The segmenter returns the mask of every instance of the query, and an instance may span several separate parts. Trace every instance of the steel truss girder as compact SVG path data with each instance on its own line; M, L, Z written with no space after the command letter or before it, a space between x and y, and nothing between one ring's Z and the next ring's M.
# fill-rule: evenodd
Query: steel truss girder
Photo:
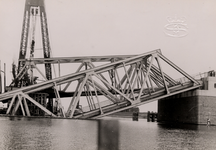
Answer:
M61 100L61 97L57 88L57 86L66 84L63 92L70 91L69 87L71 86L75 87L67 112L64 115L64 111L61 106L60 108L62 112L61 116L71 118L96 118L104 116L136 106L137 106L156 100L189 90L197 88L201 85L198 82L177 66L161 54L160 50L155 50L143 54L130 57L102 65L96 66L90 61L86 61L82 63L75 73L73 73L50 80L45 81L37 84L11 91L0 95L0 101L12 98L12 102L15 93L23 96L27 99L29 99L28 94L41 91L46 89L53 88L55 91L56 99ZM161 61L163 61L190 80L190 83L181 84L173 79L164 72L162 68ZM82 101L86 101L86 107L80 107L79 105ZM87 70L81 70L81 68L87 66L88 66ZM86 98L85 100L81 93L85 93ZM109 103L106 103L107 98Z
M29 96L29 95L22 92L19 92L15 94L12 99L7 110L6 114L8 115L12 114L10 115L15 115L17 111L19 106L21 107L22 112L23 116L26 116L27 113L27 116L31 116L26 100L30 101L32 103L38 107L50 116L56 117L56 115L51 112L39 103ZM11 110L12 108L14 109L12 110ZM24 104L24 108L23 106ZM14 108L12 107L14 106ZM14 105L15 104L15 107Z

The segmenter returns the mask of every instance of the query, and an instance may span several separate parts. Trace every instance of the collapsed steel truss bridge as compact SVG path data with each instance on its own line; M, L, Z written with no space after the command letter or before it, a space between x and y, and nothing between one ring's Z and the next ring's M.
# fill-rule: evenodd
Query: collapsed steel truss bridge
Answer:
M68 118L99 118L110 114L128 109L133 107L138 106L186 91L192 90L200 87L199 82L185 72L164 56L159 49L138 55L112 56L75 57L55 58L42 58L22 59L20 60L24 65L17 78L21 78L28 70L34 68L46 80L32 85L16 89L0 94L0 101L5 101L9 100L10 104L6 114L15 115L19 107L22 115L27 116L31 116L31 111L29 107L29 103L37 107L47 115L55 117L58 116ZM80 63L79 67L67 75L62 76L49 80L37 66L39 64L59 64L59 66L64 63ZM55 100L58 113L54 113L46 108L46 104L41 104L38 100L33 98L31 95L36 93L43 93L47 94L47 98L54 98ZM188 80L184 82L177 81L163 71L163 64L167 65L182 75L182 76ZM62 103L63 100L68 101L68 109L64 110ZM108 63L96 65L99 62L106 62Z
M133 107L138 106L186 91L198 88L201 86L198 81L193 78L173 63L163 55L160 50L156 50L137 55L94 56L53 58L50 56L51 52L48 31L47 21L44 0L26 0L24 12L23 23L20 46L18 69L17 73L13 73L14 79L10 86L7 88L6 92L0 94L0 101L8 103L7 115L14 115L32 116L34 115L70 118L99 118L110 114L128 109ZM59 75L60 73L60 66L64 64L79 64L77 69L73 67L67 67L67 70L72 70L68 74L53 78L52 65L59 65ZM37 46L36 35L37 25L41 25L42 49L44 58L35 58L35 47ZM168 66L177 72L187 80L183 82L178 81L166 73L171 71L164 71L164 65ZM34 75L37 72L43 80L37 80ZM67 110L62 106L63 101L67 102ZM41 68L41 64L45 69L45 73ZM26 54L30 52L29 59ZM53 106L53 99L55 102L55 106Z

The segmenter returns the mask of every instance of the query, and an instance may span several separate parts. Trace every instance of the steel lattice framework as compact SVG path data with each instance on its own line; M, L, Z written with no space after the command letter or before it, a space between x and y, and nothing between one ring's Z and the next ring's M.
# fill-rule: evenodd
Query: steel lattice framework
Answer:
M97 118L101 117L130 108L141 105L183 92L198 88L201 86L198 81L193 78L173 63L163 55L160 50L154 50L140 55L122 56L104 56L84 57L48 58L50 59L35 58L30 61L26 59L21 60L25 65L25 71L33 67L43 76L46 81L0 94L0 101L12 99L6 114L16 114L17 108L20 107L23 115L31 116L26 101L29 101L38 107L48 115L57 116L51 112L31 97L29 95L36 92L48 93L50 97L55 98L58 105L58 116L69 118ZM80 63L78 69L70 74L55 78L49 81L37 66L37 64L44 64L49 63L53 64L70 63ZM180 82L175 80L163 71L163 64L168 65L187 79L187 82ZM68 108L66 112L62 106L62 100L64 97L68 97ZM103 62L108 60L108 63L96 66L94 62ZM60 84L63 88L63 90L59 89ZM74 87L72 91L70 87Z
M40 22L41 29L41 33L43 48L43 54L44 58L50 58L50 46L48 30L47 23L46 10L45 12L44 0L26 0L24 12L23 22L21 40L20 45L19 60L22 59L26 59L26 56L28 47L30 47L30 59L34 58L35 44L37 42L35 39L36 26L37 18L39 18ZM23 76L19 76L14 80L15 84L16 87L26 86L26 81L23 79L24 75ZM50 80L52 77L51 64L46 62L45 66L46 78ZM25 63L23 61L19 61L18 64L18 74L23 74L22 71L23 73L25 67ZM30 42L28 41L30 38ZM18 80L16 79L19 78Z
M44 0L26 0L23 23L19 55L18 70L14 80L7 92L0 94L0 101L9 102L9 106L7 112L8 115L15 115L21 111L22 115L27 116L35 115L33 111L44 112L36 114L50 115L54 117L58 116L66 118L99 118L117 112L141 105L173 95L200 87L198 82L164 56L159 49L138 55L124 55L102 56L71 57L55 58L50 58L50 47L47 23L47 19L44 4ZM58 64L60 73L60 66L65 63L70 64L80 64L77 69L72 68L70 74L53 78L51 64ZM34 58L35 44L36 42L35 37L37 17L40 21L43 50L43 58ZM187 79L187 82L179 82L169 75L163 69L164 63ZM34 73L38 72L44 81L36 83ZM64 110L62 103L63 100L68 101L67 110ZM53 113L53 97L55 100L57 111ZM27 48L30 47L30 57L26 59ZM37 65L41 64L45 65L45 72ZM27 82L28 77L30 78L30 82Z

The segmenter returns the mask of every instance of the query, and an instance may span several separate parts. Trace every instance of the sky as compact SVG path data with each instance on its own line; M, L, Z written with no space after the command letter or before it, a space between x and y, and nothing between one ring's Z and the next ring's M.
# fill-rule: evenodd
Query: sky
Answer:
M195 74L209 71L210 70L216 70L216 61L215 57L216 43L216 0L90 0L45 0L45 4L47 16L49 35L53 57L85 56L118 55L141 54L156 49L160 49L165 56L182 69L189 74ZM0 53L1 67L6 62L7 85L11 80L11 63L18 60L18 58L21 36L25 0L0 0ZM149 108L156 111L156 102L150 106L146 106L145 110Z

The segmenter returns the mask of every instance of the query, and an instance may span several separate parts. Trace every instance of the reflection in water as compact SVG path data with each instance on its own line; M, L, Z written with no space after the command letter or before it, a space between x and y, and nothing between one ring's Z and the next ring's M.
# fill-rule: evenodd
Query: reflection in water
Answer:
M83 120L61 119L38 118L0 117L0 149L47 149L58 150L60 149L65 150L69 149L76 150L95 150L104 148L111 149L107 146L114 144L117 148L115 149L126 150L149 150L154 149L158 150L189 149L195 149L193 150L202 149L212 150L216 149L216 127L214 126L206 127L208 126L184 125L170 125L153 122L148 122L143 119L139 119L139 121L132 121L132 119L121 119L117 120L112 118L107 118L104 120Z

